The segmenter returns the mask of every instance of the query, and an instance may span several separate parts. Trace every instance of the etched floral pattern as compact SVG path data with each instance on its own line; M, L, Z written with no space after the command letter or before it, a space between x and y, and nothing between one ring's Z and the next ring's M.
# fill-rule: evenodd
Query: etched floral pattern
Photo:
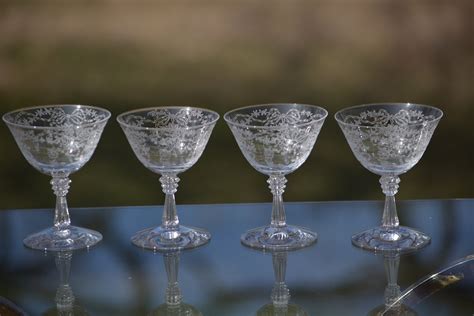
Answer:
M167 128L194 127L211 123L216 120L216 114L212 112L190 107L176 108L170 107L172 108L154 109L136 114L131 113L122 117L122 122L131 127L148 128Z
M154 172L162 174L167 173L176 174L184 171L192 166L201 157L218 117L217 113L196 108L171 108L145 110L137 112L130 112L119 116L119 121L134 152L141 163Z
M40 171L47 174L58 173L69 174L78 170L90 159L97 145L110 113L101 109L87 106L66 105L62 106L48 106L21 110L7 114L4 118L10 129L21 151L29 163Z
M55 106L27 109L17 112L13 112L7 116L8 122L24 126L35 127L63 127L78 126L86 124L96 123L107 119L109 116L108 112L103 111L96 108L85 107L81 106L70 106L66 105L62 107Z
M132 237L132 243L138 247L158 251L173 251L198 247L208 242L211 237L210 233L203 229L186 227L181 225L178 217L174 194L177 190L179 179L176 175L191 167L199 159L203 152L213 129L219 117L217 113L209 110L187 107L168 107L164 108L156 108L142 109L124 113L117 118L135 154L144 166L156 173L161 174L160 180L165 197L161 226L148 228L138 232Z
M339 124L356 158L369 170L379 175L390 174L401 174L412 168L421 158L429 142L438 122L435 115L426 113L418 109L398 109L396 104L389 109L380 108L361 110L357 113L352 113L339 116Z
M272 212L270 225L257 228L248 231L241 236L241 242L245 245L252 248L284 251L306 247L314 243L318 235L306 228L287 225L283 197L287 181L285 176L300 167L308 157L315 143L322 126L327 115L327 111L320 107L300 104L266 104L242 108L228 112L224 117L230 128L243 154L251 165L258 171L269 176L268 183L273 196Z
M242 152L251 165L259 171L265 174L287 174L297 169L308 157L315 143L327 113L320 108L288 105L276 106L269 105L264 107L257 107L250 110L245 108L241 111L231 112L227 115L227 121Z
M295 109L289 109L287 112L281 111L277 108L258 108L248 113L236 113L232 117L232 123L242 124L248 126L257 126L280 127L287 125L298 125L312 122L322 118L322 113L315 113L309 110Z
M407 110L403 109L393 113L391 113L385 109L378 109L376 110L369 110L361 112L357 115L348 115L343 118L344 123L370 127L386 127L395 125L398 126L407 126L407 125L428 123L434 119L434 115L426 115L420 110Z

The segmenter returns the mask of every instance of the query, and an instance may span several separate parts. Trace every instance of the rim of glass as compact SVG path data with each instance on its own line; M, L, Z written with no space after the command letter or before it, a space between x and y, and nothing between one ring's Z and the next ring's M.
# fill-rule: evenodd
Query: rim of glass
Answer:
M85 127L94 125L102 123L107 121L111 116L111 112L108 110L100 107L88 105L76 104L53 104L51 105L45 105L26 107L18 109L5 113L2 117L2 119L6 124L14 126L23 128L36 129L63 129L69 127L61 126L34 126L21 124L9 121L7 118L8 116L19 112L37 109L48 108L59 108L68 106L77 107L81 107L86 108L93 109L104 112L107 116L105 118L95 122L80 124L72 124L75 126Z
M365 126L352 123L348 123L341 120L338 116L343 112L359 108L367 107L382 106L401 106L401 105L405 106L410 105L422 107L432 109L439 112L440 114L439 116L431 120L419 123L409 124L409 126L413 126L424 125L428 123L432 123L438 121L442 118L444 114L442 110L434 106L407 102L408 103L398 102L383 102L381 103L371 103L352 106L344 108L338 111L334 115L334 119L340 124L347 126L358 127L362 128L375 129L381 129L386 127L374 126Z
M267 126L251 125L239 123L234 122L230 120L229 115L235 112L246 109L255 108L259 108L271 106L282 105L298 105L318 109L323 111L324 115L318 119L312 120L310 122L291 124L291 126L297 126L299 127L313 124L324 120L328 115L328 111L321 106L299 103L268 103L264 104L258 104L241 107L234 109L229 111L224 114L224 120L229 124L236 126L248 128L263 129L284 129L289 125L281 126Z
M162 109L194 109L208 112L213 114L217 117L210 122L205 123L193 126L185 127L187 129L197 129L206 126L214 124L219 120L220 116L217 112L204 108L189 106L163 106L161 107L151 107L141 108L133 110L127 111L118 115L116 119L119 124L133 129L140 130L172 130L177 128L175 127L152 127L134 126L127 123L123 121L123 117L130 114L140 112L151 110Z

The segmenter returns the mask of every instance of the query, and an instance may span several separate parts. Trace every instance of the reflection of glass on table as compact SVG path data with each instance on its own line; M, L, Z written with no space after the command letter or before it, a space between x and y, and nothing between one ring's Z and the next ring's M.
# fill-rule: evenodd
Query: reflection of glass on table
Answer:
M287 259L287 252L272 252L273 270L274 270L275 282L272 290L271 297L272 302L261 307L257 312L257 316L308 316L309 314L301 307L297 305L289 303L290 297L290 292L285 282Z
M168 282L165 297L165 303L155 309L148 314L150 316L202 316L202 313L198 311L195 307L183 302L183 296L178 281L178 275L180 256L180 252L178 251L165 253L163 255L164 265L166 272Z
M415 311L398 300L401 293L400 287L398 284L398 276L400 260L400 253L395 252L393 253L388 252L383 255L387 284L385 288L384 296L385 304L378 306L367 314L370 316L414 316L418 315Z
M51 316L55 315L62 316L72 316L89 315L85 309L75 304L76 300L72 288L69 283L70 271L73 252L57 252L53 255L55 256L55 261L59 276L59 284L57 289L55 298L56 306L50 309L43 314L45 316Z

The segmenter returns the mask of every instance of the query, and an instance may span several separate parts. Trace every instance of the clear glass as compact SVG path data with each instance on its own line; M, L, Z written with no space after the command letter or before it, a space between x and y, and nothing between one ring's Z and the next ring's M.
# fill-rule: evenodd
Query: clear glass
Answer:
M89 313L82 307L76 304L76 299L74 295L73 290L69 283L70 274L73 251L55 252L55 261L59 276L59 284L57 288L55 298L56 306L43 313L44 316L69 315L79 316L82 315L89 315Z
M390 313L401 306L406 306L407 304L414 305L418 304L435 293L445 288L453 285L464 280L472 280L472 276L474 271L474 255L468 255L453 262L448 266L426 276L408 287L396 297L387 303L383 311L382 315L398 315L400 314ZM413 316L418 314L409 314Z
M210 233L203 229L180 225L176 209L175 196L179 181L178 174L185 171L195 164L202 154L208 141L219 115L215 112L205 109L190 107L158 107L135 110L121 114L117 118L135 154L142 164L153 172L161 175L160 180L165 197L165 201L161 226L149 228L141 231L132 237L132 243L139 247L156 251L166 251L193 248L206 244L211 238Z
M407 103L382 103L357 106L344 109L336 113L335 117L345 136L354 155L363 166L372 172L380 176L380 182L382 190L386 197L381 226L357 234L352 237L353 244L364 249L375 251L412 251L423 247L430 243L430 237L423 233L408 227L400 226L396 208L395 197L399 187L399 175L408 171L419 161L428 145L436 127L443 114L441 110L431 106Z
M305 161L309 155L316 141L327 114L326 110L318 106L299 104L263 104L236 109L226 113L224 117L234 136L244 156L255 169L269 177L268 182L273 198L272 215L270 225L253 229L242 235L241 240L244 245L258 249L291 250L308 246L317 241L317 234L303 227L287 225L285 211L282 197L287 181L285 176L299 168Z
M375 308L368 313L369 316L418 316L417 312L408 306L403 304L399 299L401 294L400 286L398 284L398 277L400 261L400 252L384 252L383 258L387 282L384 293L384 304L381 305Z
M256 313L257 316L308 316L309 314L299 305L289 303L290 299L290 292L285 282L287 262L287 251L272 251L272 261L275 280L271 295L271 300L272 302L261 307Z
M180 251L171 251L163 253L163 260L168 282L165 294L165 303L159 306L149 313L148 316L202 316L203 314L193 306L183 302L183 296L178 281L178 276L180 256Z
M97 107L82 105L48 105L21 109L5 114L2 118L9 128L20 150L28 162L39 171L52 177L51 184L56 197L56 203L54 221L54 226L29 236L24 240L24 244L29 248L47 251L67 251L90 247L102 240L102 235L95 231L71 225L66 198L70 185L69 175L80 169L91 157L94 152L106 124L111 115L109 111Z

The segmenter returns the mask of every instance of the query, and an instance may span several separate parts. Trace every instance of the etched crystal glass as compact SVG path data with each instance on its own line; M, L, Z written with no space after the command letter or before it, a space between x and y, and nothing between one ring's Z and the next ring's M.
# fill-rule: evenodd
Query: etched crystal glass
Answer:
M35 249L47 251L59 251L74 250L93 246L102 239L102 235L95 231L71 225L66 198L70 184L69 175L80 169L91 157L98 143L104 128L111 115L109 111L97 107L82 105L48 105L21 109L7 113L3 117L23 155L30 164L39 171L52 177L51 184L56 197L56 203L54 221L54 226L27 237L24 241L25 246Z
M343 109L335 114L335 118L342 130L352 151L359 162L370 171L380 176L380 182L382 190L386 197L381 226L357 234L352 237L353 244L364 249L379 251L412 251L426 246L430 241L430 237L423 233L407 227L400 226L396 208L395 195L398 191L400 181L399 176L412 168L421 158L429 143L435 129L443 114L441 110L430 106L407 103L383 103L358 106Z
M132 243L139 247L160 251L165 251L192 248L205 244L210 240L210 233L203 229L183 226L178 219L174 194L177 190L179 179L177 175L193 166L201 156L219 116L216 112L205 109L190 107L157 107L135 110L121 114L117 118L136 156L145 167L154 172L161 175L160 180L165 197L165 201L161 226L149 228L141 231L132 237Z
M272 216L270 225L253 229L242 235L241 240L244 245L254 248L263 249L289 250L305 247L314 243L317 238L317 234L305 228L287 225L282 196L287 182L285 176L299 168L308 157L316 141L327 114L326 110L318 106L299 104L265 104L235 109L225 114L224 118L229 126L243 154L250 164L258 171L268 176L268 183L273 196Z

